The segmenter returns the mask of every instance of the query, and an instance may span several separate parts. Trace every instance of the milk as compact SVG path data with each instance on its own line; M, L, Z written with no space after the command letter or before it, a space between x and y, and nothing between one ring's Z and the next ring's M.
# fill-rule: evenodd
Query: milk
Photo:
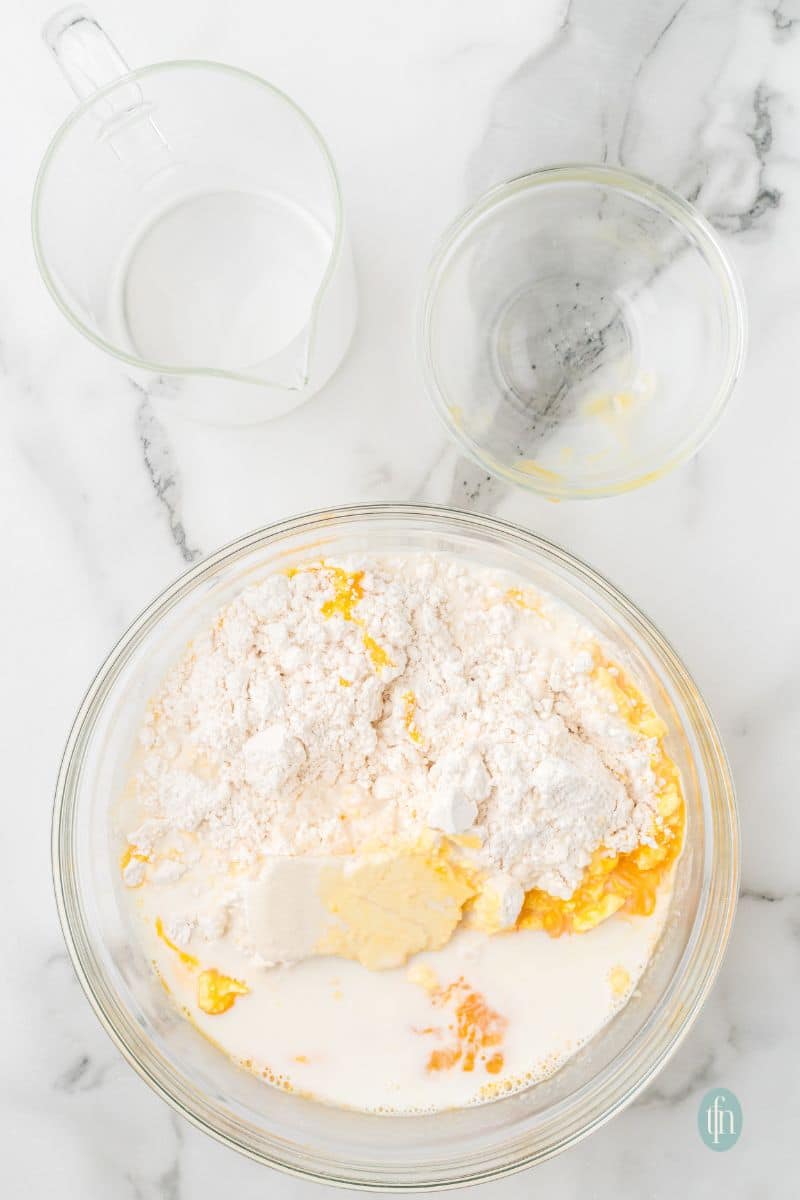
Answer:
M553 939L540 930L491 935L460 929L443 949L414 956L407 966L374 972L354 962L328 956L279 967L258 967L226 936L199 949L200 966L211 966L245 983L250 990L225 1013L210 1016L197 1008L196 972L154 933L155 914L168 912L170 888L141 889L137 897L147 949L176 1002L197 1027L233 1059L266 1081L336 1105L377 1112L419 1112L480 1103L546 1078L603 1028L630 996L654 948L668 911L669 895L663 894L655 913L648 917L614 916L587 933ZM446 1069L430 1070L432 1051L448 1051L455 1043L453 1005L442 1001L443 990L457 981L481 998L502 1024L502 1040L478 1051L472 1070L464 1070L465 1055ZM502 1069L491 1059L502 1054Z
M278 382L300 385L305 367L305 333L317 293L331 258L332 237L308 211L283 196L230 190L196 194L165 210L134 235L116 271L111 302L119 339L134 355L153 363L176 367L204 367L234 371L257 370L275 356L289 351L277 367Z

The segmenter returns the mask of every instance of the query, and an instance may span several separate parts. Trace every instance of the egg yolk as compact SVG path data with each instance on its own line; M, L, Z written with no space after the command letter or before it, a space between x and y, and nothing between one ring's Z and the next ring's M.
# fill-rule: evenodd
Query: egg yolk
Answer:
M197 981L197 997L198 1007L204 1012L211 1015L217 1015L228 1011L234 1004L238 996L248 994L249 988L243 982L222 974L215 967L200 972Z
M685 830L685 808L678 769L666 752L663 742L668 728L623 670L605 658L599 647L595 647L592 677L610 693L619 711L634 730L657 741L650 765L658 783L658 810L652 833L652 845L644 844L627 853L616 854L601 847L595 852L579 886L569 899L558 898L535 888L526 894L518 924L518 928L543 929L555 938L565 933L588 931L618 911L643 916L653 913L660 884L680 854Z
M431 993L434 1006L452 1008L454 1020L448 1025L449 1043L432 1051L427 1062L427 1071L443 1071L458 1066L463 1072L472 1072L479 1061L489 1074L499 1074L504 1064L504 1056L497 1047L502 1044L508 1023L505 1017L491 1008L483 995L475 990L461 977L447 987L434 989ZM422 1030L426 1033L434 1030Z

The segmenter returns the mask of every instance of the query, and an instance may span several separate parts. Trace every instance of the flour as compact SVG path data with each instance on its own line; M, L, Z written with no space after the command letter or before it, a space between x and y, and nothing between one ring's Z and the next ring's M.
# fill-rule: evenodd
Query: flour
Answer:
M657 783L650 766L655 742L632 729L592 673L595 634L553 601L520 591L520 582L438 555L412 555L315 566L272 576L242 591L194 641L150 704L133 791L143 820L127 838L136 853L160 862L170 845L210 854L220 867L254 871L268 855L349 854L363 847L416 838L426 826L450 835L472 834L474 860L489 873L503 875L508 896L536 887L563 898L572 895L597 847L626 852L648 839L656 816ZM130 860L125 880L135 887L145 873L141 859ZM200 918L224 928L226 904ZM164 867L147 867L153 883Z

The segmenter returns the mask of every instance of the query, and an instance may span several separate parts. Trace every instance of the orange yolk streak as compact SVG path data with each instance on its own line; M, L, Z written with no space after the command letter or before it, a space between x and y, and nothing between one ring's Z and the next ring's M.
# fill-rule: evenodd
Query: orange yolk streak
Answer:
M507 1026L507 1019L491 1008L482 994L472 989L462 976L446 988L436 989L432 994L433 1003L440 1007L454 1004L454 1021L447 1027L453 1039L449 1046L431 1051L426 1067L430 1071L448 1070L458 1064L463 1072L474 1071L476 1062L479 1058L488 1073L497 1075L502 1069L505 1060L499 1049L488 1055L486 1051L502 1044Z
M344 568L329 565L323 562L316 565L291 568L286 573L290 579L301 572L325 571L329 574L334 595L322 604L320 612L327 618L336 615L363 628L365 624L354 615L355 609L365 594L362 584L364 571L347 572ZM364 629L363 644L376 671L395 666L387 651Z
M125 870L132 861L145 863L149 862L149 856L137 852L132 845L128 845L121 855L119 863L120 872L124 874ZM136 886L141 886L141 884L137 884Z
M354 609L363 597L364 593L362 582L364 571L359 571L350 573L339 567L324 566L324 570L331 574L334 591L334 597L322 604L321 611L327 619L337 613L346 621L354 621Z
M181 962L186 966L191 968L195 968L199 966L199 960L194 956L187 953L168 937L164 929L163 923L161 918L157 917L155 921L156 934L171 950L177 954Z

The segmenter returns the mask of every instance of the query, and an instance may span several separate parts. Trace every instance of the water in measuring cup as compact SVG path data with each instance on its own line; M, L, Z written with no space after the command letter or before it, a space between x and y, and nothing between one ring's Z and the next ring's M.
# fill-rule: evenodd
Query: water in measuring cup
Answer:
M192 196L164 211L135 238L118 275L116 307L126 341L137 356L154 363L177 367L210 367L235 371L258 368L293 344L308 324L313 301L331 258L332 237L310 213L283 197L226 190ZM296 374L303 368L301 351L279 367L287 378L276 381L297 386Z

